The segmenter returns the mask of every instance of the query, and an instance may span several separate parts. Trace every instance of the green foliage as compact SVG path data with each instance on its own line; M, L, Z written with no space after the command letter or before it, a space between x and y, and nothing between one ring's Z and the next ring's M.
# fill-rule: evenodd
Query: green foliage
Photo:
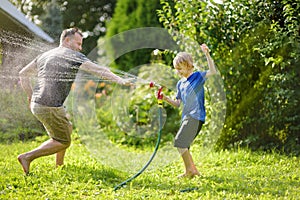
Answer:
M115 143L129 147L140 148L138 149L153 148L157 139L157 134L159 130L158 124L154 124L158 121L157 106L156 91L150 89L148 84L143 83L141 84L137 83L134 90L131 90L126 93L120 88L118 86L114 87L108 84L102 84L98 92L102 93L106 90L105 95L95 95L99 96L96 100L96 112L99 123L110 140ZM155 63L141 67L135 72L140 79L147 80L157 80L161 83L165 83L169 85L176 84L176 79L174 79L174 74L169 72L170 67L165 65ZM172 141L175 134L179 128L180 116L177 110L166 104L163 109L166 109L168 116L162 131L163 133L161 141L161 145L164 145L164 143ZM167 87L164 91L165 94L170 95L170 92ZM162 78L161 74L165 74Z
M144 0L123 0L117 2L116 6L112 20L108 22L107 29L106 38L109 38L118 34L122 32L137 28L146 27L161 27L156 14L156 10L160 8L159 0L150 1ZM151 58L151 53L154 49L137 49L133 51L119 57L115 62L114 67L127 71L132 68L141 65L149 63ZM126 41L118 41L118 47L114 46L114 44L111 44L113 51L109 54L114 54L113 50L118 50L116 49L119 48L119 45L125 46L131 45ZM147 36L139 34L137 31L136 33L132 33L131 37L137 40L145 39Z
M106 30L105 25L106 21L111 19L112 14L117 0L103 0L99 1L81 0L53 0L50 2L47 0L33 0L29 1L19 0L10 0L13 4L23 12L29 19L39 25L39 20L48 13L54 10L49 11L49 5L58 5L60 11L56 10L54 12L58 12L56 16L51 16L56 19L51 19L57 21L61 14L61 21L57 24L56 28L47 28L49 18L40 25L46 32L52 36L56 36L58 31L62 29L76 26L88 34L89 37L85 39L83 46L83 53L88 54L96 47L98 38L101 36L105 35ZM57 25L59 27L57 30ZM59 25L62 24L62 27Z
M299 183L299 158L283 156L276 153L269 154L260 152L253 153L247 150L212 152L202 157L197 145L193 150L195 162L200 166L199 170L202 176L192 179L178 179L177 175L182 173L182 161L179 159L160 169L146 171L123 188L113 192L114 187L132 175L117 169L98 163L78 140L73 139L72 144L66 154L64 167L55 168L55 156L49 156L40 158L31 163L31 172L29 176L24 176L22 169L16 158L18 154L31 150L41 144L36 142L16 143L8 145L0 144L0 199L62 199L66 200L77 199L105 200L118 199L122 200L135 199L205 199L209 200L234 199L240 200L249 199L298 199L300 190ZM179 191L186 190L186 192Z
M60 37L60 35L63 29L62 26L62 14L58 5L55 0L52 0L52 1L48 3L45 13L43 13L40 17L41 20L43 25L42 28L45 32L49 33L50 36L58 43L59 43Z
M160 6L159 1L153 1L137 0L131 1L133 0L124 0L122 1L118 1L116 6L112 20L108 24L107 36L110 37L121 32L135 28L153 26L155 27L160 26L158 20L157 15L156 17L155 12Z
M288 152L299 153L300 112L299 103L299 91L295 88L299 88L299 49L299 17L300 5L293 1L288 0L282 1L274 1L264 0L248 1L244 0L226 1L222 4L218 4L211 1L178 1L174 4L170 1L162 0L163 9L158 12L161 21L176 38L176 32L190 37L199 43L206 43L211 48L213 57L223 77L226 91L227 103L227 116L222 135L218 142L219 148L225 148L237 145L248 146L252 148L272 149L274 147Z
M27 101L25 97L21 91L17 89L2 89L0 92L1 99L0 100L0 143L10 143L14 141L20 141L18 140L25 141L31 139L31 140L40 135L45 134L44 130L42 126L35 118L30 111Z
M88 33L88 38L84 39L83 49L83 53L87 54L91 52L97 45L97 41L100 36L104 36L106 32L106 21L110 20L113 13L114 7L115 9L116 0L105 0L97 1L83 0L85 1L79 0L71 0L67 1L63 0L57 0L57 1L61 7L62 12L63 16L63 27L77 26L84 31Z

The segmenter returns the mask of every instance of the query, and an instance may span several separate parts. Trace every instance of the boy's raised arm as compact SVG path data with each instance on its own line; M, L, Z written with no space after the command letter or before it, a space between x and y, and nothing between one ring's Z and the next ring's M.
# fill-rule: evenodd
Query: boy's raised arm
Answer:
M201 48L205 55L207 59L209 69L206 74L206 78L212 75L216 74L217 71L214 63L210 55L209 50L209 49L206 44L202 44L201 47Z

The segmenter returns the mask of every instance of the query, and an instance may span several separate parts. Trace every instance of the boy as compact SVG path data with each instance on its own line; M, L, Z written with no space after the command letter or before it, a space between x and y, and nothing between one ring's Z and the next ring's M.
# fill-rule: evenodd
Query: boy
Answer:
M204 103L204 84L207 78L212 75L216 74L216 69L212 59L210 56L208 47L202 43L201 48L205 55L208 62L209 71L203 71L205 72L197 71L194 72L193 60L191 55L185 52L181 52L177 54L173 61L174 67L179 75L183 77L177 84L177 91L176 100L173 100L166 96L162 97L165 101L173 106L179 107L182 101L183 107L181 122L181 126L179 130L176 135L174 145L178 150L184 162L185 168L185 173L178 177L185 177L192 178L195 176L200 175L194 163L191 155L189 150L190 146L195 138L198 134L201 129L202 125L204 124L206 115Z

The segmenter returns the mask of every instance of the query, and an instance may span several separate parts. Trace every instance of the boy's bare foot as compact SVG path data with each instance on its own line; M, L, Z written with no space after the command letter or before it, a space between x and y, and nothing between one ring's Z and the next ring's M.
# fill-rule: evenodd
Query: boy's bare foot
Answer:
M178 178L190 178L190 179L195 177L196 176L200 176L200 173L197 171L193 172L187 172L178 176Z
M26 156L23 154L22 154L18 156L18 160L22 166L23 170L26 175L29 173L30 161L25 158Z

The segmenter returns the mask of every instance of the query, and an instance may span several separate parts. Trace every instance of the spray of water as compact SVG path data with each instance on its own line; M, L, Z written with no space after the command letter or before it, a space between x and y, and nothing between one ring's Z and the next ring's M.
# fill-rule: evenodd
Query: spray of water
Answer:
M84 87L90 80L96 84L100 82L110 83L110 81L101 79L80 70L74 82L74 87L67 100L66 104L70 112L73 113L73 120L83 142L94 157L102 163L123 171L134 173L143 166L153 152L149 150L143 151L134 151L116 144L110 139L104 131L104 128L99 126L99 122L97 116L97 107L95 97L97 87L94 87L90 93L84 92ZM128 112L132 95L139 89L141 85L147 85L153 80L158 86L162 85L171 90L175 90L176 80L171 80L169 75L174 73L171 68L163 68L162 65L154 64L146 64L141 66L131 66L132 70L127 72L115 69L110 70L124 78L130 78L135 83L135 87L122 87L118 85L114 85L113 91L109 100L101 105L102 109L112 111L113 118L123 132L129 132L138 137L155 137L158 130L157 115L155 115L157 107L153 105L149 110L148 114L152 120L147 127L134 124L129 112ZM127 53L135 50L148 48L165 50L169 50L175 52L184 51L191 52L195 58L196 64L202 68L206 65L205 56L200 52L200 45L196 42L183 36L179 37L179 42L175 43L167 30L160 28L149 27L145 28L134 29L124 32L102 41L100 45L102 49L95 49L87 56L92 60L104 66L108 66L121 56ZM205 131L205 137L198 137L203 144L203 153L206 153L212 149L220 134L224 123L226 108L226 100L221 76L219 75L210 78L206 84L209 104L213 104L213 108L208 111L209 115ZM10 32L0 31L1 42L16 48L23 47L27 52L21 60L17 55L21 54L15 51L3 52L2 55L8 58L14 58L20 62L19 64L24 66L24 59L28 63L34 56L54 47L28 38L24 38ZM153 164L149 166L150 170L165 166L179 157L179 156L171 141L160 148L157 154ZM3 83L2 79L15 79L18 77L17 70L11 73L7 68L2 70L0 77ZM145 73L139 74L141 68L151 69ZM167 120L167 114L164 110L164 121ZM149 90L149 95L154 95L154 92ZM153 71L158 72L159 76L154 75ZM147 34L148 37L139 37Z

